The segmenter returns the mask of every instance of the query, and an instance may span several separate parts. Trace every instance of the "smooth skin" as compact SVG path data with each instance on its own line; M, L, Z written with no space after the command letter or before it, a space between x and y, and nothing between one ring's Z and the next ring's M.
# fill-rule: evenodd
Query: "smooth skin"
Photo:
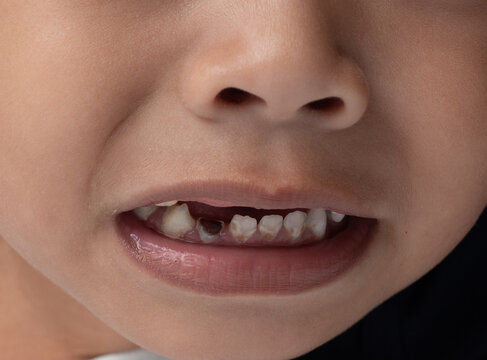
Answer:
M487 3L483 0L343 0L339 1L303 0L82 0L0 0L0 308L0 348L7 359L88 359L96 355L142 347L173 359L252 359L281 360L299 356L340 334L384 301L425 274L453 250L471 228L487 203ZM360 196L362 204L379 223L374 240L359 263L331 284L293 296L205 296L171 287L138 270L122 250L115 229L115 214L133 197L148 189L167 186L190 179L215 181L226 179L254 184L274 195L286 189L327 189ZM221 91L230 87L244 91L244 101L232 103L236 94ZM339 101L312 103L332 96Z

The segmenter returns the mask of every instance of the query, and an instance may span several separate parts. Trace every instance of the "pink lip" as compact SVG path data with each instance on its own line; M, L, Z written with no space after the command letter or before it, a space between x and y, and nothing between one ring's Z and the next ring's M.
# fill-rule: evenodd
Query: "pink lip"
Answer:
M257 294L293 294L323 285L336 279L359 260L364 250L373 238L376 219L351 217L345 230L331 238L315 244L291 248L263 247L256 248L250 247L215 246L186 243L165 237L144 226L142 222L131 213L121 213L116 218L117 228L121 242L132 260L153 276L170 285L200 293L216 295Z

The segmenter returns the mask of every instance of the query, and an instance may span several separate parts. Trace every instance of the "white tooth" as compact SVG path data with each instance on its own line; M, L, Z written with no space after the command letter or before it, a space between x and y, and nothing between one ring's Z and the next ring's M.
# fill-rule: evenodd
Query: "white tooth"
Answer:
M284 226L288 232L291 236L292 240L297 239L301 234L304 227L304 224L306 220L306 213L298 210L290 213L285 216L284 221Z
M258 228L264 239L269 241L275 238L282 226L283 221L283 217L280 215L264 215L261 219L258 225Z
M330 215L332 220L335 222L341 222L345 216L346 215L337 212L331 211L330 210Z
M156 206L163 207L167 207L177 204L178 201L176 200L171 200L173 201L168 201L156 204L154 205Z
M178 238L195 227L196 221L192 217L189 211L187 204L183 204L181 205L174 205L170 207L164 212L161 225L161 229L164 233L166 235L172 238Z
M219 234L212 234L208 233L204 225L201 224L201 218L198 218L197 223L197 227L200 237L201 240L205 243L209 243L213 242L219 238ZM223 222L219 221L221 225L221 228L223 228Z
M243 216L235 214L232 219L230 225L230 231L234 239L235 239L241 242L245 242L254 234L257 229L257 221L255 218L248 216Z
M134 212L139 219L146 221L155 210L157 210L157 207L155 206L149 206L145 207L141 207L134 209Z
M312 209L308 211L308 215L307 217L305 226L311 230L317 239L321 239L324 235L326 231L327 222L326 211L320 208L321 209Z

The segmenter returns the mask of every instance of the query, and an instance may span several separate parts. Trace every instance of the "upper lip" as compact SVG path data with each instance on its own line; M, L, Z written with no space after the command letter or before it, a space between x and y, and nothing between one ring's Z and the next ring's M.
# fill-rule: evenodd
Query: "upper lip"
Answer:
M148 206L171 200L190 201L198 201L212 205L216 205L215 201L220 202L217 206L235 206L250 207L262 209L321 208L352 216L371 218L374 211L372 205L357 194L343 189L336 184L329 187L324 186L317 189L299 188L294 184L284 187L276 187L274 183L262 186L240 182L234 182L226 180L216 181L196 181L192 179L173 186L162 187L158 186L148 188L141 193L136 194L118 209L113 212L114 214L135 209L139 207Z

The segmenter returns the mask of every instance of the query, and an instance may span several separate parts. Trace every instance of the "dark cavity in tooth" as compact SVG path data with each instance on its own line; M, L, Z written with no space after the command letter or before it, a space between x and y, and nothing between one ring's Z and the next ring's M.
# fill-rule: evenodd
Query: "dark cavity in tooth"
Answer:
M222 229L223 225L220 221L215 220L211 220L200 218L199 221L200 223L203 227L206 232L211 235L215 235L219 234Z

